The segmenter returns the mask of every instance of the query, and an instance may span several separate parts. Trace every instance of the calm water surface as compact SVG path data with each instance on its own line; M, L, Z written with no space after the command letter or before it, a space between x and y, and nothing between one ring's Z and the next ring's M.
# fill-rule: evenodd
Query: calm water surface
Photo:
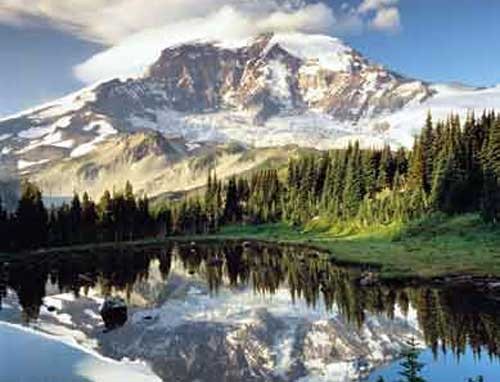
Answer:
M143 360L158 377L170 381L323 381L374 380L378 374L397 379L397 358L409 338L414 337L426 348L421 357L428 364L424 373L430 382L465 381L468 376L484 375L487 382L500 382L500 303L497 296L488 296L469 287L434 287L375 283L369 286L360 286L361 269L340 267L315 250L294 247L227 242L222 243L175 243L160 247L140 247L35 256L0 264L0 294L3 299L0 320L47 333L56 338L69 338L81 347L115 360ZM54 374L53 363L60 365L61 381L100 381L97 374L116 373L117 364L60 343L10 326L0 325L0 374L31 382L45 381ZM98 313L104 297L119 296L127 301L130 315L124 327L106 333ZM38 358L36 373L19 366ZM24 350L14 358L7 350L16 346ZM147 371L142 368L134 371L149 378Z

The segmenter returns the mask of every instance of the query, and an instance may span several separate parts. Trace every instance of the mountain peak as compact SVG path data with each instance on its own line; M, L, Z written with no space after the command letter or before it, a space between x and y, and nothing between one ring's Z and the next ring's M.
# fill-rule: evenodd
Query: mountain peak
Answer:
M179 148L179 155L197 155L198 151L189 151L192 147L216 146L222 143L235 141L247 147L279 146L291 144L322 149L337 147L355 139L367 145L378 143L410 144L414 133L420 128L429 109L437 119L445 118L448 113L495 107L500 101L500 88L482 90L437 86L404 77L371 62L339 39L325 35L292 33L270 33L240 40L229 38L223 41L198 41L168 47L143 76L124 80L116 79L98 84L53 102L0 121L0 164L24 177L57 164L84 163L108 151L115 141L117 151L135 159L155 157L158 166L168 163L160 153ZM134 135L141 131L157 131L160 135ZM168 138L168 145L161 139L162 135Z
M324 69L334 71L350 71L353 63L355 54L353 50L342 42L340 39L324 35L295 33L282 33L274 35L270 41L269 45L277 44L287 51L291 54L307 63L315 62Z

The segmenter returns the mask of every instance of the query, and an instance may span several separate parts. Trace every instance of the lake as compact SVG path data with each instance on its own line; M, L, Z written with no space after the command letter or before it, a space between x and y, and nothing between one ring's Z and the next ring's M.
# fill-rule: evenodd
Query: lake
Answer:
M469 377L483 375L486 382L500 382L499 346L500 342L500 298L468 285L423 285L419 283L379 282L368 267L348 267L335 264L328 255L311 248L228 241L227 242L171 243L160 246L140 246L22 256L0 265L1 322L0 335L0 376L1 380L36 382L56 379L69 382L112 381L114 375L134 375L134 381L154 381L159 378L166 381L374 381L379 374L392 380L397 378L399 357L409 339L414 338L424 350L420 358L427 364L423 373L430 382L464 381ZM113 330L106 330L99 311L104 299L117 296L127 302L128 316L126 323Z

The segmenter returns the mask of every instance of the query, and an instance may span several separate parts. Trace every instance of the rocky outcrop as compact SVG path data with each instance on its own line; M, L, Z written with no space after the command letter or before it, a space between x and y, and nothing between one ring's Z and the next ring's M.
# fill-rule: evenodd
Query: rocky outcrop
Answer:
M289 111L301 112L311 109L331 115L340 121L357 121L362 117L373 116L401 109L409 102L423 100L432 94L425 83L407 79L370 62L338 40L331 38L307 37L302 35L276 36L269 34L258 38L248 45L237 49L222 48L210 43L185 45L166 49L158 61L150 68L149 76L144 79L145 84L152 82L159 86L166 96L167 107L179 111L193 113L235 108L253 112L255 124L263 123L274 115ZM327 55L322 49L342 52L339 57L328 57L332 62L323 63L312 54ZM314 53L306 50L303 46L309 44L318 51Z
M120 327L124 325L128 319L127 306L125 302L122 298L115 297L111 298L107 298L104 302L102 307L100 311L101 316L104 322L105 326L107 330L111 330Z

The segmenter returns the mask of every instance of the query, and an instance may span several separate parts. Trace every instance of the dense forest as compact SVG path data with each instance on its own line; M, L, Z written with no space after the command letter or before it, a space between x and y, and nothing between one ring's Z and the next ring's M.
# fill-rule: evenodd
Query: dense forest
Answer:
M41 191L31 182L23 182L21 196L16 210L10 213L0 206L0 236L9 240L1 240L0 250L15 250L101 241L120 241L173 235L213 233L222 225L243 223L254 224L282 221L297 225L305 224L312 219L322 217L332 224L349 224L361 227L398 221L405 222L436 212L451 214L480 212L486 222L497 223L500 218L500 115L485 112L480 118L470 114L462 125L458 116L450 116L447 120L434 123L430 113L420 134L416 137L412 151L401 148L395 151L388 146L378 149L361 149L357 142L344 149L340 149L290 160L286 169L272 169L262 170L245 177L234 177L222 182L213 171L208 176L207 186L203 196L187 198L180 202L166 204L151 212L148 197L136 198L128 181L123 192L105 192L98 202L92 201L87 194L75 195L71 203L48 209L44 205Z
M102 242L135 240L162 234L166 236L172 232L158 232L158 219L167 224L168 217L163 214L155 217L150 213L148 197L138 198L134 195L131 183L127 182L123 192L113 192L105 191L97 204L85 193L80 197L77 193L73 197L70 204L64 203L60 206L48 209L44 206L42 192L35 184L25 181L21 186L21 195L16 210L10 214L4 209L0 208L0 237L8 239L1 241L0 247L3 251L32 249L47 246L57 246L79 244L93 242Z
M285 221L299 226L317 217L323 217L332 224L350 224L361 226L390 223L396 221L406 222L434 212L457 214L469 212L480 212L486 222L496 223L500 217L500 116L486 112L480 119L470 115L462 126L458 116L451 116L447 121L434 124L430 114L421 133L417 136L412 150L399 149L394 151L388 146L381 149L361 149L357 142L345 149L331 151L290 160L286 171L272 170L263 170L248 177L232 178L225 183L218 181L215 174L209 175L204 199L196 198L185 200L172 209L175 218L174 231L181 233L202 233L215 231L219 225L242 223L258 224L268 222Z

